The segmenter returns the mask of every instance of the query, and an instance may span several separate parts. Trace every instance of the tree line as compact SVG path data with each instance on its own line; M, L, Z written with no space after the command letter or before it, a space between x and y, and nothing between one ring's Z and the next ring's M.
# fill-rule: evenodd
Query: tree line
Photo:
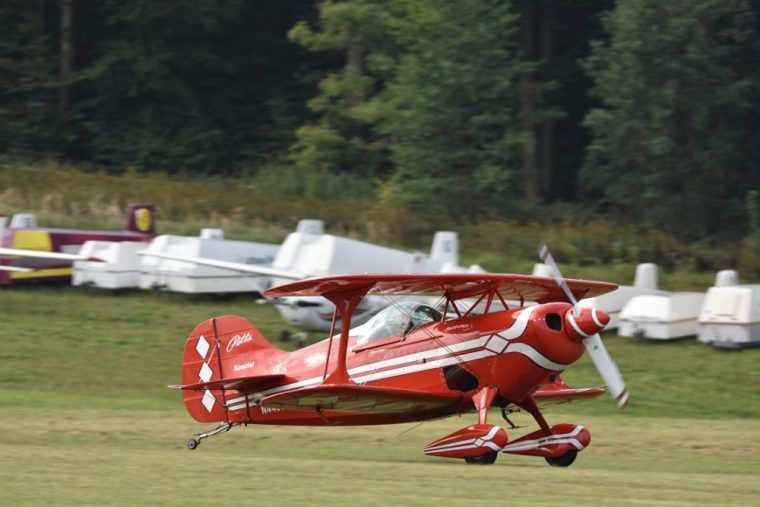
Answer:
M688 240L735 239L757 234L760 142L760 2L756 0L413 0L248 0L99 0L7 0L0 5L0 151L13 160L54 159L87 168L217 174L296 180L290 187L304 193L303 181L315 181L334 194L366 191L385 204L472 221L487 218L544 218L554 209L555 215L598 216L659 229Z

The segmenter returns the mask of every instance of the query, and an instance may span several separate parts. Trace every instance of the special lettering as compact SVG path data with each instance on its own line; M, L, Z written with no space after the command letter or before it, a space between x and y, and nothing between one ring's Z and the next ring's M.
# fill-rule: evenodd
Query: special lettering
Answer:
M246 363L240 364L235 364L233 367L234 372L239 372L243 370L249 369L253 369L255 365L255 361L251 361Z

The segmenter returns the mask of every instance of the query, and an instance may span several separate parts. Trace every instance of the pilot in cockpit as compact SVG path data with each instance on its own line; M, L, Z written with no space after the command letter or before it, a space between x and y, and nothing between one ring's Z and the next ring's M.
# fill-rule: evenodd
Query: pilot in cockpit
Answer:
M380 339L395 336L406 335L418 327L431 322L443 320L441 312L423 303L412 301L405 301L390 306L376 315L361 327L362 331L357 341L357 345L364 345Z

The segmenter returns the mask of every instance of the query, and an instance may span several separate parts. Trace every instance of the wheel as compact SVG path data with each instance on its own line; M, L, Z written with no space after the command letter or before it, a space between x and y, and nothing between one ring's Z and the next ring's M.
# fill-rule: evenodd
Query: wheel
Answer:
M479 464L484 465L493 464L496 460L498 455L498 451L491 451L480 456L470 457L465 458L465 461L469 464Z
M191 438L191 439L187 441L187 449L192 450L196 449L200 442L199 440L195 438Z
M557 458L545 457L546 462L551 466L560 467L567 467L571 465L575 460L577 456L577 451L570 451L565 454Z

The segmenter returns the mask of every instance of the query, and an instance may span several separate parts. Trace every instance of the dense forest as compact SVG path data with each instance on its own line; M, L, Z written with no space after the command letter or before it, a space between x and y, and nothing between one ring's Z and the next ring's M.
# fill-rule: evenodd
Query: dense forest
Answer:
M274 182L279 192L303 197L363 193L383 203L474 222L487 219L545 219L549 216L600 217L630 225L656 228L686 241L757 238L760 228L760 0L440 0L161 0L6 0L0 4L0 157L7 162L53 160L90 170L160 172L167 174L216 174Z

